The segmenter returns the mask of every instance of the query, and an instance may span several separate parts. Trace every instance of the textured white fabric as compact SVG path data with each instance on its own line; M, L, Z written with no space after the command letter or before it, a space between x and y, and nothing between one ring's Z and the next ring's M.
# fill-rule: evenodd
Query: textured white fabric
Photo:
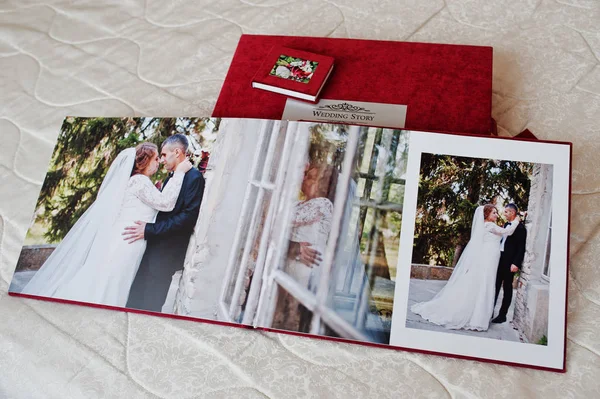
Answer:
M318 243L317 239L323 235L327 236L331 229L333 205L329 199L321 197L299 202L296 207L294 214L294 219L292 225L292 235L296 236L294 240L298 242L303 239L301 236L306 236L311 242ZM307 227L312 231L306 232L305 227ZM311 230L318 230L314 232Z
M414 304L411 308L413 312L430 321L449 329L464 329L480 331L487 331L494 307L496 274L500 256L500 240L503 235L508 236L512 234L518 225L517 219L512 225L506 229L484 220L482 205L475 210L470 239L461 256L446 285L429 301Z
M416 1L312 0L301 2L235 0L209 1L106 0L102 2L51 0L7 0L0 2L0 307L0 398L97 398L101 397L156 398L349 398L427 397L432 398L521 397L597 397L600 390L600 214L599 132L600 86L600 3L596 0L452 0ZM494 45L492 116L497 120L501 136L513 136L528 127L540 138L573 141L573 184L567 344L567 374L561 374L270 333L9 297L6 293L63 118L67 115L102 116L210 115L241 33L284 34L368 39Z
M132 220L152 221L155 218L157 211L168 212L172 211L178 198L185 174L184 172L176 171L164 187L162 191L155 187L150 178L142 174L135 175L130 178L120 215L119 221L128 222ZM134 219L137 217L141 219Z

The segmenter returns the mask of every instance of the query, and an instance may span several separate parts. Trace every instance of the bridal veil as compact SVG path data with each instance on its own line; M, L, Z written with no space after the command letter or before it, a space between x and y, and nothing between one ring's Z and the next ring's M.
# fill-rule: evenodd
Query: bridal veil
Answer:
M136 153L135 148L129 148L120 152L111 165L101 185L96 199L74 225L48 258L40 269L23 289L22 293L26 294L44 296L53 296L57 288L72 278L85 262L101 262L103 253L105 253L109 243L111 227L117 219L119 215L127 186L134 166Z
M483 206L479 206L476 210L473 219L470 239L462 253L446 285L429 301L414 304L411 308L413 312L434 323L452 329L466 328L471 329L487 329L482 325L489 321L489 314L479 318L478 307L479 293L482 289L486 292L486 287L482 287L485 279L486 259L491 257L485 254L484 238L485 234L485 224Z

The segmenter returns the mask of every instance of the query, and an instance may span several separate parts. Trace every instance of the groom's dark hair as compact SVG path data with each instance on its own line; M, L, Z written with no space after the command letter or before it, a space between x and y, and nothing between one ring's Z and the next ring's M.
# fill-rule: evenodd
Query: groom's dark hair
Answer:
M189 143L187 137L183 134L178 133L180 134L175 134L168 137L164 141L162 144L161 149L165 147L167 145L180 147L185 155L187 152L189 145Z
M519 211L517 206L513 203L509 203L506 207L507 208L514 210L515 214L518 214Z

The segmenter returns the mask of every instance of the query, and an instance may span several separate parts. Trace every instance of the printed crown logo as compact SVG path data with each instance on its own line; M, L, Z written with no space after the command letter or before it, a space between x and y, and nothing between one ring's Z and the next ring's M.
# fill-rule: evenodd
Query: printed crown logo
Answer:
M354 106L354 105L344 102L342 103L322 106L320 106L319 109L335 111L339 111L359 113L371 114L370 110L360 107Z

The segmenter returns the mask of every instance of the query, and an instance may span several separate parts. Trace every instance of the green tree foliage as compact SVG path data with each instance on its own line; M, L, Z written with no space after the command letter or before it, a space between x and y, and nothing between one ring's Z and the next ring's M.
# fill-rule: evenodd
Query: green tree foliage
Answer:
M42 187L36 208L36 222L46 227L44 234L46 241L52 243L59 242L94 201L103 179L111 163L120 151L146 141L152 142L160 146L166 137L176 133L183 133L194 138L195 142L203 147L205 139L201 134L208 123L213 123L217 129L219 121L206 118L80 118L70 117L64 120L51 160L48 173ZM164 171L154 177L159 179L164 177Z
M503 206L512 201L522 210L527 210L531 174L533 165L529 163L475 158L458 157L423 153L421 159L421 168L415 229L415 240L413 254L413 262L418 263L454 266L469 238L473 215L477 206L487 203Z

